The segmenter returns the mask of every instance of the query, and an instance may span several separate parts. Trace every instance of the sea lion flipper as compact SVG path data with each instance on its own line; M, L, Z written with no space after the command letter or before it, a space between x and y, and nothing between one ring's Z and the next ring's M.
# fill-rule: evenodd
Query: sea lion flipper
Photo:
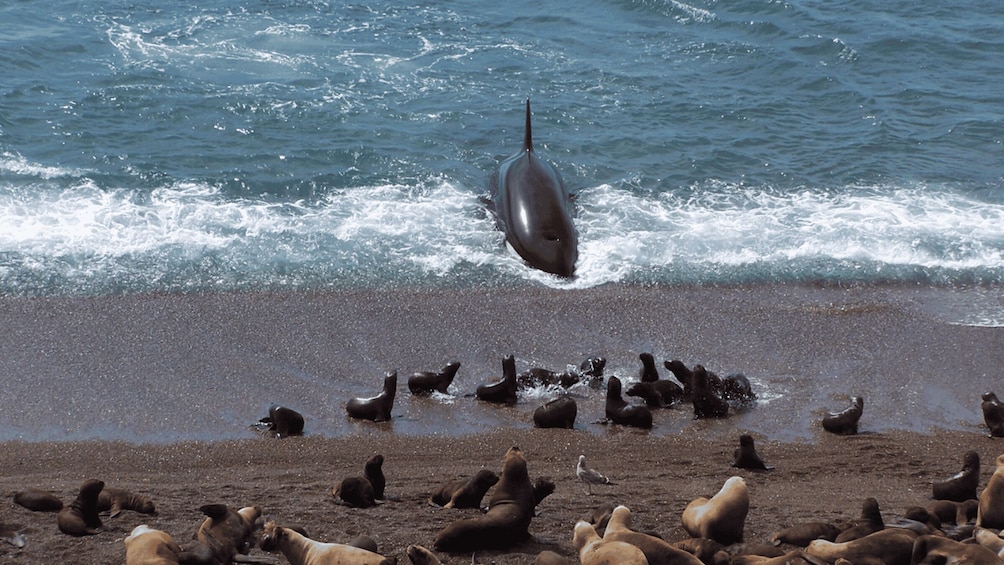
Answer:
M113 500L110 509L110 513L109 518L115 518L123 511L120 500L115 499L117 500Z

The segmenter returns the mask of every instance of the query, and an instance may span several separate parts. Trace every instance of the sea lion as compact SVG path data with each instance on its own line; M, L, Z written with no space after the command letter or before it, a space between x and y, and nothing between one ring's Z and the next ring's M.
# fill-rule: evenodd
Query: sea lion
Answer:
M553 551L546 550L539 553L535 558L532 565L575 565L575 561L565 557Z
M472 477L448 481L440 486L430 497L430 502L435 505L450 508L479 508L483 498L490 488L499 481L499 476L491 470L482 469Z
M129 536L124 539L124 543L126 551L125 565L178 565L182 550L169 534L163 531L150 528L144 524L134 527Z
M990 437L1004 437L1004 406L998 399L995 393L989 391L982 394L981 410L983 414L984 422L988 428L990 433Z
M690 554L700 561L703 565L729 565L731 558L729 553L724 546L713 540L701 538L688 538L688 539L676 541L670 544L675 548Z
M830 563L834 563L839 559L845 559L852 564L861 563L883 563L887 565L909 565L914 542L917 538L917 534L908 529L896 528L887 528L857 539L841 543L837 543L824 540L815 540L808 544L804 551L808 554L825 560Z
M478 386L476 390L476 397L480 400L493 403L509 405L515 405L517 401L517 392L518 386L516 380L515 362L513 355L508 355L503 360L503 379L497 382Z
M123 489L110 487L106 487L99 493L97 504L99 512L110 511L110 517L115 518L124 510L131 510L145 514L156 514L154 502L148 497L136 494Z
M412 374L408 379L407 384L410 391L413 395L428 395L434 392L446 394L456 375L461 365L459 362L452 362L447 365L438 373L430 372L417 372Z
M292 565L324 565L339 564L364 565L396 565L397 557L387 558L377 553L346 544L320 542L313 540L294 530L278 526L274 521L270 520L264 525L260 545L263 551L282 553Z
M977 543L962 543L942 536L932 535L922 535L915 540L912 548L911 559L911 564L921 564L964 563L968 565L1000 565L1001 559L994 551Z
M801 547L805 547L814 540L819 539L833 542L842 530L837 525L826 522L808 522L787 527L777 531L772 534L770 541L773 545L778 546L784 544L793 545Z
M385 477L382 471L382 466L384 462L384 456L381 454L375 454L364 464L364 476L370 483L372 487L375 499L382 500L386 497L384 493L386 482Z
M659 380L659 375L655 363L653 355L645 351L638 356L643 366L639 370L638 377L640 382L655 382Z
M409 545L406 549L406 554L413 565L442 565L441 561L438 558L433 552L421 545Z
M969 450L964 456L962 469L956 474L945 481L935 482L932 486L932 495L935 500L947 500L959 502L977 498L977 492L980 476L980 461L978 453Z
M580 521L575 524L573 535L573 546L578 554L581 565L649 565L644 553L640 548L622 541L607 540L599 536L592 525L584 521Z
M740 445L734 452L734 459L732 467L756 470L770 470L774 468L767 465L755 449L754 440L751 436L747 434L740 435Z
M200 526L196 534L197 542L183 550L180 561L184 563L231 563L237 554L246 555L255 543L254 535L262 510L258 506L245 507L235 510L224 504L205 504L198 509L207 517Z
M346 405L346 409L350 417L378 422L390 421L397 385L397 371L390 371L385 377L382 392L373 397L365 398L351 398Z
M294 435L302 435L304 430L304 418L300 413L290 408L278 405L274 405L269 408L269 415L261 419L259 423L268 425L268 430L274 433L277 438L282 438Z
M999 530L1004 528L1004 454L996 457L995 469L986 486L980 494L979 498L976 522L976 526Z
M683 398L683 389L674 382L660 379L654 382L635 382L626 390L625 394L629 396L638 397L643 399L649 408L663 408L673 406Z
M648 429L653 427L653 418L650 409L644 406L637 406L626 404L621 395L622 386L620 380L616 377L611 376L608 380L605 407L605 413L608 420L616 424Z
M998 532L978 527L973 530L972 539L978 544L991 550L1001 558L1004 559L1004 538L1001 538Z
M843 530L834 540L835 543L842 543L854 540L886 528L881 514L878 502L875 498L869 497L864 500L859 519L855 520L851 526Z
M544 404L535 409L533 413L533 422L535 427L540 428L556 428L573 429L575 420L577 415L577 405L575 400L571 396L563 395Z
M709 382L709 374L702 365L696 365L692 371L691 388L691 396L695 419L706 418L721 418L728 416L729 404L714 391Z
M851 398L851 406L840 412L831 412L825 415L822 420L822 425L823 429L831 433L842 435L852 435L857 434L859 421L863 412L863 398L855 396Z
M485 549L504 549L529 538L529 526L534 515L535 504L532 484L529 478L526 460L519 448L514 446L508 450L504 457L500 479L489 499L487 512L480 516L462 519L452 523L438 533L435 538L434 546L438 551L467 552Z
M733 555L730 559L730 565L829 565L825 561L806 554L801 550L794 550L778 556L742 555ZM851 565L845 560L837 560L834 565ZM879 565L881 564L868 562L868 565Z
M614 508L603 535L603 540L625 542L641 549L650 565L703 565L701 561L694 555L684 550L676 548L664 540L644 533L631 530L631 517L630 510L625 506L621 505Z
M740 373L728 375L721 379L719 393L721 398L735 407L743 407L752 404L757 400L757 396L753 390L749 380L746 376Z
M927 510L938 517L942 524L950 524L963 525L975 520L977 513L978 505L978 501L976 498L960 502L945 500L937 500L932 502L927 506Z
M750 500L746 483L741 477L733 476L728 479L718 493L711 498L700 497L692 501L685 507L682 517L683 527L691 536L711 539L725 545L742 542L746 517L749 510Z
M680 382L683 392L683 401L690 401L692 397L692 385L693 373L681 360L672 360L670 361L664 361L664 365L674 376Z
M526 106L524 143L522 149L502 162L489 181L489 192L493 195L490 207L494 213L499 230L505 234L506 244L531 267L566 278L573 276L578 253L576 231L572 221L573 205L568 191L558 171L550 164L538 157L534 151L532 142L530 102L527 98Z
M517 383L519 387L525 389L543 386L560 386L567 389L583 381L589 386L594 386L597 380L602 381L603 370L606 362L605 358L599 357L585 359L579 366L578 370L574 369L557 372L543 368L535 367L519 373L517 377Z
M377 504L376 499L372 485L369 480L361 476L346 477L337 485L333 488L332 493L334 497L350 507L363 508L370 508Z
M546 477L538 477L533 484L533 498L535 507L540 505L541 502L548 496L554 493L556 487L555 483Z
M13 497L13 501L17 504L32 511L45 512L58 512L63 506L63 502L54 494L50 492L35 488L30 488L17 492Z
M104 487L104 482L96 479L89 479L82 484L75 500L70 505L62 507L57 516L57 524L60 531L71 536L96 535L98 530L103 524L98 514L98 495Z

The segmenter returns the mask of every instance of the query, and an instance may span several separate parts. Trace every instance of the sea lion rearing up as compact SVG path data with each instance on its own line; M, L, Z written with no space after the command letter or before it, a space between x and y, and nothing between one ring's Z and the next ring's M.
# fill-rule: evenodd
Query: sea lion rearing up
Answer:
M959 473L944 481L936 482L932 485L933 498L937 500L946 500L958 502L964 502L968 500L977 498L977 492L980 476L980 461L978 453L969 450L964 456L963 466Z
M1004 455L999 455L995 461L995 469L986 486L979 496L976 525L985 528L999 530L1004 529Z
M98 500L99 494L104 487L104 482L96 479L89 479L82 484L77 497L71 504L62 508L57 517L57 524L60 531L72 536L96 535L102 523L98 513Z
M503 360L503 379L497 382L478 386L476 390L476 397L480 400L498 404L515 405L517 401L517 396L518 384L516 378L515 361L513 355L508 355Z
M605 413L608 420L616 424L648 429L652 428L653 424L652 412L648 407L644 406L629 405L621 396L622 386L621 381L616 377L612 376L608 378L605 408Z
M754 439L749 434L742 434L740 437L740 445L734 452L734 460L731 467L759 470L771 470L774 468L766 464L755 448Z
M519 448L514 446L508 450L503 460L501 477L489 500L487 512L483 515L454 521L436 535L434 546L437 550L452 552L467 552L488 549L504 549L529 538L528 529L534 514L535 503L533 486L528 475L526 460Z
M413 395L428 395L434 392L446 394L456 375L461 365L459 362L452 362L447 365L438 373L430 372L417 372L412 374L408 379L407 384L410 391Z
M447 508L480 508L481 501L490 488L499 481L499 476L494 472L486 469L482 469L472 477L448 481L440 486L430 497L430 503Z
M741 477L733 476L726 481L720 491L711 498L700 497L692 501L685 507L682 517L684 529L693 537L712 539L723 545L728 545L743 542L745 519L749 511L750 499L745 481Z
M346 409L350 417L378 422L390 421L397 385L397 371L390 371L385 377L382 392L373 397L365 398L351 398L346 405Z
M1004 407L998 399L995 393L989 391L982 394L981 410L983 414L984 422L988 428L990 433L990 437L1004 437Z
M840 435L852 435L857 434L859 421L863 412L863 398L856 396L851 398L851 406L842 411L833 413L829 413L822 418L822 427L828 432Z
M702 365L695 365L692 372L691 387L692 401L695 419L706 418L721 418L728 416L729 404L719 396L709 381L709 374Z

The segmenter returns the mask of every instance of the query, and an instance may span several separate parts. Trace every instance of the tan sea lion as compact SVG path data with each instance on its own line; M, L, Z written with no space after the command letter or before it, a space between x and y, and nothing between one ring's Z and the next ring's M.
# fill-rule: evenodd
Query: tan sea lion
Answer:
M565 557L553 551L546 550L539 553L533 561L533 565L575 565L575 561Z
M578 521L574 527L573 540L573 546L578 554L581 565L648 565L648 561L641 549L628 543L620 541L606 540L598 535L592 525L584 521Z
M841 531L839 527L831 523L823 522L809 522L795 525L782 529L773 533L769 541L775 545L787 544L801 547L805 547L811 542L818 539L829 541L834 541Z
M937 500L947 500L959 502L977 498L977 492L980 476L980 461L978 453L970 451L964 455L963 466L959 472L945 481L935 482L932 486L933 498Z
M730 565L827 565L827 562L806 554L801 550L794 550L775 557L755 555L733 555L730 561ZM838 560L835 565L849 565ZM882 565L878 563L862 564L865 565Z
M911 564L933 564L950 563L972 565L1000 565L1001 559L994 551L977 543L964 543L941 536L933 535L922 535L915 540L912 550L911 559Z
M863 412L863 398L856 396L851 398L851 406L840 412L832 412L825 415L822 420L822 425L823 429L831 433L842 435L852 435L857 434L859 421Z
M631 530L631 512L626 506L618 505L612 512L602 539L606 541L618 541L630 544L641 549L649 565L703 565L701 560L694 555L684 550L676 548L664 540L654 536Z
M198 563L230 563L238 554L246 555L255 542L254 534L258 526L258 520L261 516L261 508L256 506L242 508L236 511L224 504L208 504L200 507L200 511L207 516L200 526L196 534L197 542L183 550L180 561Z
M917 534L911 530L899 528L888 528L848 542L838 543L821 540L812 541L805 549L805 553L821 558L833 564L838 559L845 559L852 564L862 564L909 565L913 547Z
M99 512L110 511L110 517L115 518L124 510L131 510L145 514L156 514L155 506L152 500L148 497L132 493L123 489L110 487L105 487L99 494L97 503Z
M995 529L1004 529L1004 454L996 457L995 469L984 490L980 493L977 514L976 525L981 527Z
M423 546L419 545L409 545L406 550L406 554L413 565L443 565L439 559L434 553Z
M516 380L516 374L514 356L510 354L503 359L503 379L497 382L478 386L476 390L476 397L480 400L498 404L515 405L517 401L518 384Z
M863 502L860 517L854 521L852 526L842 531L834 540L835 543L842 543L863 537L877 531L882 530L885 526L879 507L878 501L874 498L870 497Z
M1004 539L1001 538L998 532L978 527L973 530L972 538L977 543L991 550L1001 558L1004 559Z
M264 526L260 544L261 550L282 553L292 565L330 565L334 564L357 565L396 565L397 561L396 557L387 558L382 555L357 547L345 544L320 542L311 539L291 529L280 527L270 519Z
M129 536L124 539L124 543L126 551L125 565L178 565L182 550L169 534L163 531L150 528L145 523L135 527Z
M346 411L351 418L381 422L390 420L396 393L397 381L397 371L392 371L387 373L384 379L382 391L376 396L365 398L351 398L346 405Z
M30 488L17 492L13 497L13 501L17 504L32 511L47 512L57 512L63 508L63 502L56 495L50 492L35 488Z
M748 513L750 504L749 494L745 481L741 477L733 476L726 481L720 491L710 499L703 497L693 500L685 507L682 517L683 527L691 536L711 539L725 545L742 542L746 517Z
M449 508L479 508L484 495L499 481L499 476L494 472L486 469L482 469L472 477L448 481L439 487L429 499L432 504Z
M413 395L428 395L434 392L446 394L456 375L461 365L459 362L452 362L447 365L439 372L417 372L412 374L408 379L407 384L410 391Z
M96 479L90 479L83 483L75 500L69 505L62 508L57 516L57 524L60 531L71 536L96 535L102 524L98 512L98 496L104 486L104 482Z
M437 550L455 552L489 549L504 549L529 538L529 526L534 515L535 503L533 489L528 473L526 460L519 448L514 446L504 456L500 479L489 499L488 510L484 515L455 521L439 532L433 544Z

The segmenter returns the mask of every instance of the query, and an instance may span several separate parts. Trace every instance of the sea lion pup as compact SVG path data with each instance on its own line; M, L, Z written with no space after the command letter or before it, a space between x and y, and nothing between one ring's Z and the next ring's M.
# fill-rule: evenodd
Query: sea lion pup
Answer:
M704 565L730 565L731 557L725 547L713 540L701 538L686 538L688 539L672 542L671 545L675 548L686 552L694 556Z
M660 538L640 532L631 530L631 512L626 506L620 505L615 507L608 522L602 540L607 541L618 541L628 543L642 550L649 565L703 565L700 559L686 551L675 547Z
M971 499L963 502L959 502L944 500L937 500L930 503L927 507L928 512L936 515L943 525L950 524L963 525L975 520L978 507L978 500Z
M397 385L397 371L391 371L386 374L383 385L383 389L377 396L366 398L352 398L347 402L346 409L350 417L378 422L390 421Z
M35 488L28 488L14 494L13 499L14 503L33 511L44 512L57 512L63 508L63 502L56 495L50 492Z
M528 529L534 514L534 501L533 488L528 474L526 460L519 448L514 446L508 450L503 460L501 477L490 497L487 512L480 516L454 521L435 536L434 546L438 551L461 552L477 551L484 549L504 549L529 538Z
M441 565L441 562L433 552L420 545L409 545L406 550L406 554L413 565Z
M637 382L632 384L625 393L629 396L638 397L643 399L648 407L653 408L660 408L672 406L683 398L683 389L674 382L666 380L659 380L654 382Z
M482 500L487 491L499 481L499 476L492 470L482 469L472 477L448 481L440 486L430 497L430 503L447 508L479 508Z
M178 565L182 550L169 534L163 531L150 528L145 523L135 527L129 536L124 539L124 543L126 551L125 565Z
M575 565L574 561L559 554L553 551L546 550L539 553L533 561L533 565Z
M863 537L880 530L884 529L885 525L880 511L878 502L875 498L869 497L862 503L862 507L859 519L855 520L850 528L844 529L834 540L835 543L842 543Z
M726 546L743 541L745 519L749 511L750 501L748 490L745 481L741 477L733 476L726 481L720 491L711 498L700 497L690 502L683 511L682 522L685 530L693 537L708 538Z
M98 494L97 505L99 512L110 511L110 517L115 518L124 510L131 510L145 514L156 514L154 502L148 497L136 494L123 489L110 487L106 487Z
M671 361L664 361L664 365L674 376L680 383L682 387L684 401L690 401L692 397L692 383L693 373L681 360L673 360Z
M994 392L989 391L982 394L981 410L983 414L984 422L989 430L990 437L1004 437L1004 407L999 400Z
M535 409L533 413L533 422L535 427L540 428L556 428L573 429L575 420L577 416L577 405L575 400L566 394L550 401Z
M261 508L256 506L242 508L236 511L224 504L205 504L198 509L207 517L200 526L196 534L197 543L183 549L179 560L183 563L212 564L226 564L232 562L237 554L246 555L255 543L254 534L259 525L258 520L261 516Z
M935 482L932 486L932 492L934 500L947 500L959 502L977 498L977 492L980 476L980 461L978 453L970 451L965 454L961 471L945 481Z
M623 541L606 540L598 535L592 525L584 521L578 521L574 527L572 544L579 556L581 565L649 565L645 555L640 548Z
M822 425L823 429L831 433L842 435L852 435L857 434L859 421L863 412L863 398L855 396L851 398L851 406L840 412L831 412L825 415L822 420Z
M644 406L638 406L630 405L624 401L621 395L622 386L620 380L616 377L611 376L608 380L605 408L605 413L608 420L616 424L648 429L653 427L653 418L650 409Z
M456 375L461 365L459 362L452 362L447 365L438 373L430 372L417 372L412 374L408 379L407 384L410 391L413 395L428 395L434 392L446 394Z
M740 437L739 446L734 452L734 460L731 467L759 470L772 470L774 467L767 465L755 449L754 440L749 434L742 434Z
M995 469L986 486L979 497L976 522L976 526L999 530L1004 528L1004 454L996 457Z
M267 424L267 430L274 433L277 438L282 438L294 435L302 435L304 430L304 418L300 413L290 408L278 405L274 405L269 408L269 415L259 420L259 424Z
M601 506L594 510L588 521L598 533L604 531L612 514L613 510L616 506L615 504L609 503Z
M655 382L659 380L659 375L655 363L653 355L650 353L645 352L638 355L642 365L639 371L638 376L640 382Z
M692 372L691 387L691 396L695 419L706 418L721 418L728 416L729 404L716 393L709 383L709 374L702 365L695 365Z
M83 483L75 500L69 505L62 508L57 516L57 524L60 531L71 536L95 535L102 524L98 512L98 497L100 492L104 487L104 482L96 479L89 479Z
M541 502L548 496L554 493L556 486L553 481L546 477L538 477L533 484L533 498L535 507L540 505Z
M382 471L382 465L384 462L384 456L381 454L375 454L364 464L364 477L372 484L374 498L378 500L383 500L385 496L386 479Z
M282 553L292 565L325 565L340 564L363 565L396 565L397 557L387 558L377 553L346 544L320 542L313 540L294 530L278 526L272 519L264 525L260 543L261 550Z
M809 522L788 527L780 530L773 533L769 542L776 546L784 544L805 547L814 540L820 539L833 542L842 530L836 525L825 522Z
M757 398L747 377L741 373L737 373L728 375L721 380L719 393L721 397L735 407L741 407L749 405L756 402Z
M503 360L503 379L497 382L478 386L476 390L476 397L480 400L500 404L510 405L515 405L517 401L517 390L518 386L516 380L515 362L513 355L508 355Z
M964 543L941 536L933 535L922 535L914 541L911 557L911 563L915 565L922 563L926 564L963 563L970 565L1000 565L1001 559L994 551L977 543Z
M840 543L831 542L824 540L814 540L804 550L806 554L823 559L830 563L842 558L853 564L900 565L909 565L913 547L917 534L911 530L899 528L888 528L851 541Z

